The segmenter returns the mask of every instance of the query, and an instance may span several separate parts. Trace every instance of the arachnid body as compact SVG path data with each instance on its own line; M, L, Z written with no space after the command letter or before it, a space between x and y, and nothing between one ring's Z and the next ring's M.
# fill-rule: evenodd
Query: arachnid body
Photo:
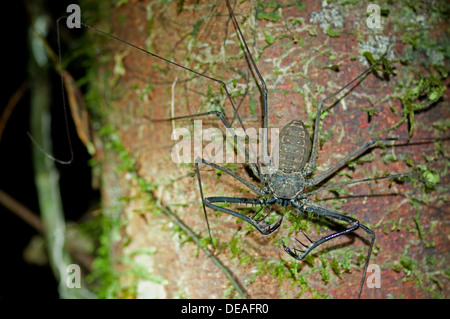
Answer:
M157 11L154 5L149 10L154 18L152 28L162 30L151 35L150 51L190 69L186 70L118 43L127 74L118 78L118 84L128 77L142 80L129 92L122 92L122 108L116 108L111 121L124 126L122 135L131 152L137 152L141 174L159 186L161 201L170 206L176 204L182 207L177 213L199 232L206 233L204 222L200 219L197 193L193 183L201 180L202 204L216 212L223 212L220 217L208 212L212 235L219 238L216 254L227 259L239 278L244 278L255 296L279 297L272 289L268 295L258 285L268 282L272 288L279 282L286 296L293 297L306 293L310 296L334 295L348 297L356 296L361 271L364 275L376 235L380 257L398 230L407 231L402 246L392 247L393 253L381 258L390 265L383 280L405 272L407 252L415 249L406 243L413 237L416 245L426 245L423 215L433 216L427 230L433 234L440 226L431 222L443 216L443 194L418 182L399 184L392 179L408 176L417 166L418 151L434 155L435 166L426 170L435 173L442 164L443 151L437 151L445 142L430 143L431 130L416 124L413 137L417 143L407 143L409 128L406 119L396 127L399 131L392 135L389 128L402 120L401 106L385 98L393 93L388 81L382 81L383 73L371 74L370 66L361 66L357 52L343 53L327 47L341 40L332 30L345 27L330 25L322 30L313 18L321 13L325 16L339 10L337 5L321 8L319 4L306 3L308 10L295 5L265 6L255 9L249 4L235 7L235 21L222 1L216 6L204 4L198 8L189 3L179 14L180 22L189 11L200 18L190 34L184 23L174 23L167 11ZM174 127L186 125L202 117L204 129L219 123L219 127L246 128L252 125L265 128L280 127L278 170L262 175L263 162L257 159L255 150L248 149L245 157L248 170L239 165L223 165L204 158L178 171L168 157L174 143L168 140ZM209 291L198 279L213 273L207 260L198 265L194 257L184 255L178 246L155 239L164 250L173 252L162 258L168 262L177 254L189 264L182 279L191 287L201 285L198 291ZM169 47L160 43L164 23L180 34ZM173 119L173 128L168 123L131 119L128 124L125 115L141 110L149 119ZM416 123L422 120L436 122L448 113L439 106L435 114L416 114ZM414 198L416 193L428 191L439 206L430 213L430 200ZM333 188L333 184L356 184L361 180L370 181L348 191ZM410 266L412 275L424 282L426 277L420 277L419 266ZM337 220L337 223L319 220L316 227L310 224L317 216ZM378 296L381 290L364 289L363 295ZM127 36L118 32L117 36L132 43L142 43ZM368 153L378 142L388 142L380 149ZM337 106L327 102L334 102L338 91L341 104ZM383 296L395 293L395 283ZM241 223L236 227L236 217L246 222L250 227ZM393 141L406 145L389 148ZM197 174L194 179L189 174L194 166ZM191 296L209 296L191 292L197 290L190 288ZM435 264L444 264L444 259L435 258ZM225 27L211 32L211 25ZM363 230L356 236L349 235L359 228ZM281 48L275 58L274 51L278 43ZM205 45L212 38L216 39L215 45ZM378 58L387 51L386 47L378 52ZM353 244L359 247L357 252L350 251ZM130 234L139 227L132 223ZM251 231L252 226L256 229L266 237ZM330 84L325 78L337 77ZM148 221L156 228L160 222ZM245 204L251 208L240 208L238 204ZM322 244L327 248L312 250ZM415 188L403 193L411 184ZM239 36L239 27L243 27L243 34ZM150 106L146 110L139 102ZM341 286L351 280L351 286ZM399 213L407 208L406 216ZM303 15L311 18L300 21ZM329 190L325 196L319 191ZM148 70L141 67L150 63ZM332 259L327 262L327 251ZM351 91L341 92L343 87ZM385 198L375 197L381 193Z

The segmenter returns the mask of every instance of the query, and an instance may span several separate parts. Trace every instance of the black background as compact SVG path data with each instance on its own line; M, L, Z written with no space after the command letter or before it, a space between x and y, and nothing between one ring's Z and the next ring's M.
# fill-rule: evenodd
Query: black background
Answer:
M49 266L39 266L26 263L23 258L23 251L32 237L39 233L0 203L0 245L1 265L0 298L40 298L53 299L58 298L57 283ZM30 95L29 88L15 107L6 125L0 144L0 189L38 215L39 209L35 185L32 158L32 148L35 147L27 135L29 131ZM29 77L29 61L32 57L29 47L29 31L30 19L25 1L11 1L5 4L1 21L2 63L2 78L0 101L0 114L2 114L11 96ZM69 113L69 126L74 155L74 161L69 165L56 164L59 171L65 218L69 221L78 221L98 195L91 187L91 173L88 165L89 155L77 136ZM70 159L70 149L68 145L61 92L61 80L57 72L51 71L52 117L53 153L56 158ZM51 25L48 40L53 49L57 51L56 21L58 17L64 15L68 4L78 1L42 1L44 10L48 14ZM76 79L84 70L75 68L69 71ZM63 43L63 49L68 50L69 45Z

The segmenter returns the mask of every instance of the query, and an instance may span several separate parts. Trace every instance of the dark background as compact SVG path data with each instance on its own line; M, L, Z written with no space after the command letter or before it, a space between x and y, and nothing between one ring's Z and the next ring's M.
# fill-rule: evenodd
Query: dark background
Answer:
M29 297L38 298L58 298L57 283L49 266L32 265L24 261L23 252L32 237L38 235L37 231L0 203L1 247L1 268L0 299ZM6 125L0 144L0 189L35 213L39 214L39 209L35 185L32 158L32 147L35 147L27 135L29 131L30 98L29 85L27 91L15 107ZM11 1L4 12L5 19L1 19L2 41L2 74L3 78L1 91L0 114L2 114L11 96L29 77L28 66L32 57L29 47L29 37L30 15L25 1ZM98 196L91 188L91 172L88 164L89 156L83 145L78 139L71 118L69 127L75 160L69 165L58 165L65 217L69 221L77 221L87 211L89 206ZM61 92L61 80L57 72L51 72L52 115L53 153L56 158L66 159L70 158L70 149L68 145ZM48 16L51 24L48 40L53 49L57 50L56 23L57 18L64 15L68 4L78 1L33 1L42 3L42 7ZM84 71L75 67L70 73L76 77ZM62 43L64 52L71 49L69 43Z

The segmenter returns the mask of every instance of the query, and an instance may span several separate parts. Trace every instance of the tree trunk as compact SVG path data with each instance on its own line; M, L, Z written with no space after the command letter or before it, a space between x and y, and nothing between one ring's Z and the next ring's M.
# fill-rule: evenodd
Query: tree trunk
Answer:
M286 208L284 222L277 231L266 237L236 217L207 209L209 224L215 241L214 260L206 254L211 250L194 164L194 146L188 164L175 164L171 151L179 141L171 139L173 128L185 128L194 135L193 122L202 120L202 130L215 126L225 132L223 123L215 115L172 121L154 121L215 110L224 111L233 128L239 127L239 122L220 83L197 75L118 41L104 42L104 36L98 44L103 56L109 52L110 61L101 67L104 125L101 135L105 144L101 158L103 179L102 186L104 213L120 219L120 236L114 247L121 258L117 268L123 271L119 296L173 298L213 298L234 297L269 298L356 298L371 237L362 230L330 241L318 247L303 261L297 261L283 251L281 242L294 246L293 237L306 241L299 228L315 241L336 227ZM280 129L293 119L302 119L312 138L317 104L361 74L369 65L362 53L369 50L377 60L391 47L385 58L395 61L395 75L371 74L346 94L325 104L321 118L320 145L314 177L374 137L448 137L448 102L443 99L447 77L445 45L439 43L445 31L444 3L432 8L394 2L368 12L369 1L339 3L322 1L284 1L262 4L256 1L232 2L236 17L259 71L268 85L268 127ZM365 283L362 298L410 298L449 297L446 269L448 254L448 192L443 188L430 186L418 181L387 179L342 187L318 193L312 200L355 218L375 232L376 242L370 263L379 267L381 288L369 288ZM225 82L246 128L262 128L263 102L257 74L251 71L224 1L182 1L165 4L148 1L129 1L112 9L111 20L101 23L115 36L206 76ZM448 140L379 147L365 153L341 169L322 185L327 185L389 174L408 173L448 184ZM253 197L250 190L233 178L207 166L201 166L201 177L205 196ZM260 185L250 170L238 163L230 163L227 168L255 184Z

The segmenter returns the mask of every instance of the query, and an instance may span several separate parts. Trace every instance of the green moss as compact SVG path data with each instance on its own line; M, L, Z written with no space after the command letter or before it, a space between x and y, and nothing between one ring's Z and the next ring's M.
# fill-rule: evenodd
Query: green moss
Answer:
M272 35L271 35L268 33L266 33L265 36L265 41L270 45L272 45L275 41L275 40Z
M423 110L436 103L445 95L445 86L443 82L443 79L433 74L428 75L419 75L419 79L413 80L405 85L398 85L396 88L396 92L391 97L397 98L401 101L403 116L401 120L400 120L389 128L378 133L380 134L397 128L402 124L408 120L410 127L409 135L412 137L415 126L414 113Z
M271 0L266 2L258 1L258 8L256 14L256 19L261 20L265 20L273 22L277 22L281 16L279 9L292 6L296 6L299 11L303 10L305 8L305 4L300 0L295 1L291 1L286 4L281 4L277 1Z
M333 272L338 276L342 274L343 272L340 266L340 264L338 260L334 257L330 260L330 266Z
M336 31L338 30L331 29L331 27L330 27L326 30L326 34L331 37L335 38L336 37L340 37L340 32Z
M128 0L115 0L114 3L115 1L115 6L118 7L119 7L128 3L130 1Z
M339 69L342 64L332 64L322 67L324 69L328 69L332 70L336 72L339 72ZM330 56L330 59L333 60L331 57L332 57L336 58L334 56Z
M95 221L100 227L99 242L99 246L96 250L96 256L92 264L92 271L86 278L91 287L92 291L96 293L99 298L116 298L120 295L126 294L135 295L135 289L132 287L124 287L120 285L120 277L124 274L116 269L117 258L112 253L111 248L118 238L113 234L118 234L118 230L120 227L120 220L102 214L95 219Z
M229 286L229 287L224 290L223 295L223 299L230 299L235 295L236 291L234 286L230 285Z
M320 256L320 260L322 265L320 268L320 274L322 278L322 280L326 283L328 283L330 280L330 274L327 268L328 266L328 264L326 260L323 256Z
M259 20L267 20L273 22L277 22L280 17L280 15L278 11L264 12L266 11L258 11L257 16L256 18Z
M439 173L435 172L434 170L428 169L426 165L419 165L418 164L417 169L421 174L421 177L429 182L434 184L438 184L440 182L440 178ZM426 184L428 187L432 187L432 185Z
M433 265L437 263L436 259L434 257L430 258L423 258L423 263L410 257L408 252L411 246L406 245L404 250L402 254L398 258L398 259L391 264L391 269L399 273L403 271L406 277L402 280L405 282L409 281L414 282L417 286L423 290L428 292L436 298L442 298L441 294L437 290L437 289L441 290L442 283L436 276L436 274L426 272L424 269L426 269L426 264L431 264Z

